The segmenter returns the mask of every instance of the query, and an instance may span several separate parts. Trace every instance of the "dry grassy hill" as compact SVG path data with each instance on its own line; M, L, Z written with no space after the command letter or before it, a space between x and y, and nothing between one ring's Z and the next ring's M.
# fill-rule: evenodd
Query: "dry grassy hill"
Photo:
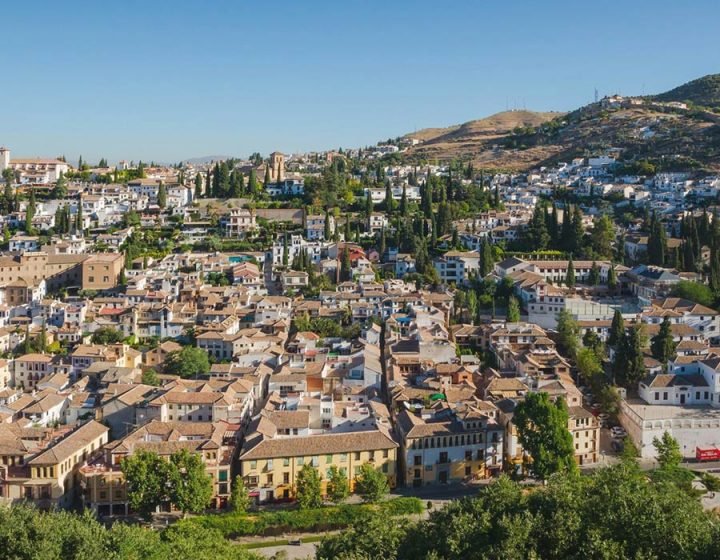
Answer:
M454 159L471 160L479 166L519 170L528 170L539 166L616 148L620 149L624 160L650 159L664 169L685 168L720 171L720 114L708 109L717 106L719 74L695 80L666 93L637 100L637 105L626 99L622 105L609 107L602 103L594 103L569 113L539 113L528 111L509 111L450 127L424 129L405 136L423 141L403 154L408 161L448 161ZM668 107L664 102L688 99L694 104L687 110Z

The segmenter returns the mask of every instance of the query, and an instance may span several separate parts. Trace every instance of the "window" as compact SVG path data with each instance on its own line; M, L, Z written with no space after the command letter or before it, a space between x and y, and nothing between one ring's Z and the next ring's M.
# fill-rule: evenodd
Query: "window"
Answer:
M290 476L287 472L283 474L283 484L289 484L290 480Z
M328 455L326 455L326 464L331 464L333 456L330 454Z
M304 457L298 457L297 460L297 465L299 466L303 466L304 464Z
M284 458L283 461L283 466L287 467L288 466L290 465L290 459L288 458Z
M668 394L667 392L663 392L663 399L664 401L668 400Z
M226 482L228 479L228 471L226 470L221 470L219 471L219 475L218 477L219 481Z
M355 460L357 461L361 460L361 452L355 452L354 457L355 455Z
M250 464L250 469L253 470L257 469L257 461L251 461Z
M416 466L420 466L422 463L422 456L420 455L415 455L414 458L414 465Z

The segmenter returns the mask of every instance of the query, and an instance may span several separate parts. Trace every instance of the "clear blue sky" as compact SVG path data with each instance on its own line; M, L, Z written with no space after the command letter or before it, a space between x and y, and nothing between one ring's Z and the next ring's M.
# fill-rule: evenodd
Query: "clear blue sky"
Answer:
M568 110L592 100L595 86L602 93L637 94L659 92L704 74L720 72L720 34L713 30L720 18L720 3L716 0L673 1L651 0L599 3L581 1L397 0L297 0L293 1L205 0L125 0L121 2L28 0L6 1L2 7L0 107L0 144L8 145L16 156L65 154L74 162L79 154L91 161L97 158L172 161L198 156L222 154L244 156L256 150L264 154L276 149L287 152L366 145L422 127L443 126L486 116L510 106L539 110Z

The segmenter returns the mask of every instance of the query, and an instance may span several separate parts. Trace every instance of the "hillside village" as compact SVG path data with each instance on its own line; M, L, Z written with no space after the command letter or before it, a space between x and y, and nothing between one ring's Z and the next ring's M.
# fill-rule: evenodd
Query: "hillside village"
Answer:
M15 159L8 148L0 149L3 250L0 260L0 496L9 503L26 500L43 509L82 506L102 517L134 514L123 464L141 451L167 458L182 450L199 457L212 482L211 509L227 509L237 480L257 505L295 499L301 471L309 465L321 475L323 495L336 472L353 488L365 468L380 472L391 489L479 483L508 472L520 477L537 474L532 451L523 447L525 403L542 394L562 410L571 458L582 469L604 464L631 442L644 460L656 457L655 439L671 433L685 458L720 452L720 313L714 308L720 287L719 176L699 169L663 171L647 160L628 161L619 147L520 173L475 168L472 162L405 163L400 156L422 142L406 138L369 148L315 153L168 165L138 162L88 164L37 158ZM608 97L600 105L634 102Z

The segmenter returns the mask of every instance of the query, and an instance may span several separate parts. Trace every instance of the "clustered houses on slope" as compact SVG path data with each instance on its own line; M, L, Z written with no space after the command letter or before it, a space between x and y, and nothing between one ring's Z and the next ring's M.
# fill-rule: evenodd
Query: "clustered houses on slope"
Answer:
M675 238L690 218L704 219L689 201L717 196L719 179L664 172L647 178L615 173L617 153L577 160L527 174L457 179L460 188L478 187L496 198L493 206L466 215L441 217L436 205L410 226L375 205L426 205L427 186L451 182L454 170L447 166L383 165L381 159L406 147L385 145L377 149L286 157L276 152L266 161L235 161L173 167L119 164L116 169L78 169L58 160L12 160L8 150L0 150L2 169L12 169L17 205L1 198L6 248L0 256L0 495L6 501L29 500L44 508L82 504L103 516L131 513L120 461L142 448L166 456L182 448L200 456L213 480L212 508L226 507L234 477L240 476L258 503L293 498L299 469L312 464L327 482L329 469L336 466L354 488L355 476L366 462L384 474L391 486L417 487L483 480L507 471L525 472L528 459L514 423L514 412L529 392L542 392L567 402L576 462L584 467L600 460L600 421L577 385L576 365L558 341L558 313L567 311L581 330L607 342L617 311L629 327L642 324L648 338L657 335L667 320L676 351L665 366L644 349L645 376L621 396L619 419L645 456L653 456L652 438L669 430L686 456L719 444L720 313L671 293L683 280L703 280L702 264L714 258L704 240L691 256L699 263L694 272L676 263L648 263L654 244L642 219L628 219L613 241L614 257L584 258L567 251L544 253L523 249L544 198L569 193L588 204L556 207L559 219L576 211L579 227L588 232L599 221L601 197L623 210L646 206L666 231L668 255L686 249L687 241ZM345 157L356 158L386 183L365 181L368 174L349 175L368 204L364 212L346 215L302 198L306 188ZM188 346L209 357L210 366L178 376L172 362ZM245 182L243 197L214 196L222 166ZM481 284L494 285L493 296L471 311L466 297ZM409 248L392 234L410 235L420 230L434 246L427 257L422 244ZM512 293L523 317L505 320L505 309ZM59 199L52 194L62 182L67 192ZM435 231L443 218L445 234Z

